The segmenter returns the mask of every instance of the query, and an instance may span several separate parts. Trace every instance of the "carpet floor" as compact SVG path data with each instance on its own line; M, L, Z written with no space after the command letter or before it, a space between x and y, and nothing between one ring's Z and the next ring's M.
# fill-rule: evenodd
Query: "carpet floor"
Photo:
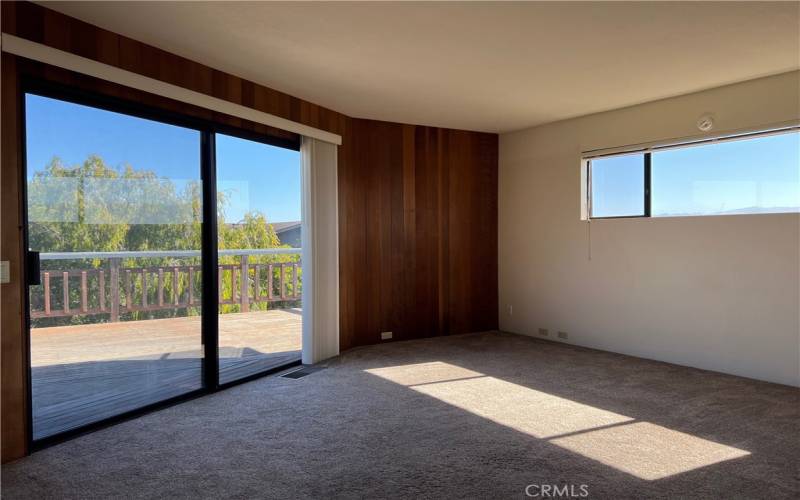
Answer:
M2 467L2 496L7 499L52 498L494 498L556 497L621 498L797 498L800 491L800 389L502 333L491 332L385 344L353 350L326 364L326 368L299 379L267 377L116 425L44 450Z

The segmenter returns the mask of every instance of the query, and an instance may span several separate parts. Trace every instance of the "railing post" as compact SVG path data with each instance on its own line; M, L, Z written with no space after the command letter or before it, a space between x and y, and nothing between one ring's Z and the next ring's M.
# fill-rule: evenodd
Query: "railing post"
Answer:
M280 271L280 282L279 280L280 290L279 297L282 299L286 299L285 282L285 263L281 262L279 267Z
M106 312L107 308L105 289L105 272L103 269L99 269L98 274L98 280L99 302L99 308L101 312Z
M147 310L148 304L148 272L146 268L141 268L141 277L142 299L142 307Z
M179 286L178 267L174 266L172 271L173 299L173 305L178 306L179 304L180 296L178 292Z
M51 303L50 286L50 272L44 272L44 288L43 286L44 294L44 298L45 316L49 315L51 311L51 306L50 301Z
M224 281L224 277L223 275L224 271L224 267L220 265L218 268L218 303L223 305L224 301L224 285L223 287ZM231 276L232 280L233 283L233 276Z
M70 315L70 309L69 282L69 273L69 271L62 272L62 277L63 285L62 283L63 299L63 310L66 315Z
M120 258L109 258L110 274L110 294L111 298L110 311L110 322L119 322L120 293L119 286L119 272L121 260ZM130 296L125 299L130 303Z
M274 293L273 288L273 264L269 262L268 267L268 300L272 300L273 298Z
M81 283L80 282L81 303L81 312L86 313L88 310L88 284L87 273L84 269L80 273Z
M164 305L164 273L163 268L158 268L158 275L157 292L158 306L160 307Z
M292 294L292 298L297 298L298 296L298 265L296 261L294 264L293 262L293 277Z
M188 272L188 297L187 301L190 306L194 305L194 293L193 289L194 285L194 267L189 265Z
M241 312L249 312L249 273L248 256L245 254L241 256L241 274L240 278L241 284Z
M125 273L125 285L126 303L126 307L129 311L133 309L134 303L133 298L135 290L132 286L131 270L126 268ZM118 306L119 308L119 301L117 301Z

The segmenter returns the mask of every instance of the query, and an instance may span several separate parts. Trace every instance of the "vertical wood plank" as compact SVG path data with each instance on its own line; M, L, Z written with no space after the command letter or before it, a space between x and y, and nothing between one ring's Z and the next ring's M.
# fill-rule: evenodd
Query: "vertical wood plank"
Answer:
M437 152L438 198L438 205L439 239L437 272L438 270L439 312L438 334L441 335L450 333L449 315L450 311L449 306L450 293L448 272L449 258L449 177L446 158L448 154L449 138L448 131L437 129L438 138L440 146Z
M141 270L141 277L142 299L142 307L146 309L148 305L148 277L147 279L148 272L145 270Z
M120 295L120 279L119 272L122 262L122 258L114 258L109 259L110 273L110 291L111 295L110 314L110 321L115 322L119 321L119 311L121 302ZM126 300L129 307L132 302L129 295ZM127 276L130 279L129 273Z
M45 315L49 315L51 311L51 301L50 278L50 272L44 272L43 288L44 294L44 305Z
M128 268L125 271L125 279L126 301L126 308L130 311L134 305L133 290L131 285L132 283L131 272Z
M106 304L105 281L105 272L101 268L98 272L98 283L99 301L99 305L100 311L106 312Z
M240 265L241 266L240 271L241 291L240 295L241 303L241 312L249 312L249 274L248 255L242 255Z
M164 306L164 273L163 268L158 268L157 287L157 296L158 306Z
M69 51L71 47L70 26L63 22L61 15L53 11L45 10L43 17L44 28L43 37L44 43L60 50Z
M281 299L285 299L286 298L285 291L285 265L284 263L280 263L280 276L279 287L280 285L279 295Z
M218 300L219 304L224 303L223 286L223 279L224 267L220 266L218 268Z
M268 300L272 300L273 298L273 264L271 263L269 264L268 265Z
M237 303L237 275L236 271L237 271L236 267L232 266L230 267L231 279L231 303L233 304Z
M172 271L172 275L173 281L172 279L173 293L173 305L177 306L179 303L180 296L178 287L179 285L178 268L173 266Z
M189 265L188 274L188 305L194 305L194 267Z
M62 272L62 278L63 284L62 282L63 302L63 311L68 314L70 310L69 284L69 272Z
M81 271L80 280L81 306L81 312L87 312L88 308L88 292L87 271Z
M298 268L297 263L293 263L292 268L293 277L292 292L292 298L298 298Z

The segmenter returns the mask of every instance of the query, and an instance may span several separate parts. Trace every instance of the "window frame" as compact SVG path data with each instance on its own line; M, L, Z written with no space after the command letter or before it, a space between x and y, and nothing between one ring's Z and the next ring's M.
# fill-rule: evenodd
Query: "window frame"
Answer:
M244 128L222 123L218 120L202 118L161 108L155 105L144 104L128 99L114 96L104 93L71 86L38 77L22 76L19 93L24 101L25 94L34 94L39 96L94 108L190 129L200 132L220 133L252 141L296 151L300 151L301 140L298 134L296 140L261 134Z
M729 135L683 142L655 145L639 149L625 150L613 153L589 155L583 153L582 162L583 176L585 180L585 194L582 198L582 203L585 208L583 220L627 219L646 218L660 218L652 216L651 209L652 181L652 154L662 151L674 149L700 147L718 143L759 138L774 135L796 133L800 134L800 125L791 125L778 128L768 129L733 135ZM631 154L643 154L644 179L643 200L644 214L638 215L594 216L592 198L592 160L616 157ZM694 215L669 216L672 217L703 217L716 216L721 214L700 214ZM795 213L793 212L762 212L742 215L766 215L778 213Z

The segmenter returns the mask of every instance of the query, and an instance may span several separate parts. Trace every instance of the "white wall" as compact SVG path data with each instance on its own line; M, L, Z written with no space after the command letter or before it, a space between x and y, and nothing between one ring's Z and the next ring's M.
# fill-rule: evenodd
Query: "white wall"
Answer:
M651 103L549 124L500 136L499 209L499 283L500 329L507 331L537 336L539 327L548 328L554 341L558 330L568 332L570 343L764 380L800 386L800 214L775 214L672 218L593 220L590 226L580 219L580 167L581 151L697 135L696 119L706 111L715 114L717 131L742 129L800 118L800 72L793 72Z

